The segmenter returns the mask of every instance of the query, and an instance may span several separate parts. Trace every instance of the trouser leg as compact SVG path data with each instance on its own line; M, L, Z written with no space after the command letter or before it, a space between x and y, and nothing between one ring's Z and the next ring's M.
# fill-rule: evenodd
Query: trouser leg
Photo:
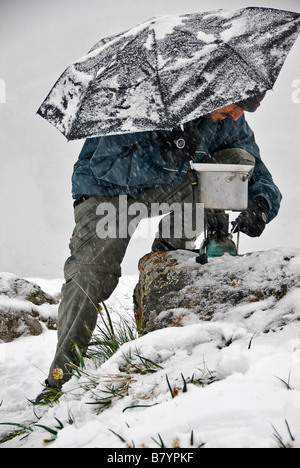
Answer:
M198 192L199 190L197 173L193 173L188 176L179 184L169 187L159 194L158 198L166 201L168 214L160 221L157 235L152 247L152 251L163 250L182 249L193 248L195 240L200 236L204 229L204 216L203 205L197 202L199 198Z
M108 299L116 287L121 273L121 265L129 240L128 238L100 238L97 233L97 225L99 218L96 213L99 203L109 200L101 197L92 197L74 209L76 225L70 244L71 255L66 262L64 271L65 277L65 283L62 288L62 296L58 316L58 339L56 353L49 371L48 381L51 386L60 386L72 376L72 364L78 364L78 356L74 344L80 347L84 354L96 325L98 312L98 304ZM63 370L63 377L59 380L54 380L53 371L56 367ZM110 201L113 208L117 201L113 197ZM113 215L118 210L112 210Z
M118 283L118 276L113 274L107 274L96 271L92 266L87 269L83 268L77 271L72 272L72 278L66 281L62 288L62 297L59 309L58 320L58 340L57 347L54 359L50 369L48 380L51 386L60 385L69 379L72 374L73 366L79 363L78 349L83 356L85 354L97 321L98 309L98 304L107 300L114 290ZM53 371L56 368L62 369L64 374L62 378L58 381L54 380ZM66 278L69 277L66 266Z

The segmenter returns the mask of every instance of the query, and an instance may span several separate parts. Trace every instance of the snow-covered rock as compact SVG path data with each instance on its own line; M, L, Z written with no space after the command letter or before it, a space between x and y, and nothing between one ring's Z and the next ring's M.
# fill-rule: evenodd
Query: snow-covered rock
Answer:
M195 261L196 254L188 251L162 252L151 253L141 259L139 265L140 275L139 282L134 292L135 312L138 328L147 332L171 326L182 326L187 324L196 323L200 320L211 321L228 320L232 315L232 320L239 321L248 317L250 323L255 304L255 311L259 302L262 311L265 310L265 320L259 323L261 333L283 326L288 322L300 320L300 311L296 311L295 307L291 305L278 315L273 313L276 308L277 302L282 300L289 292L300 286L300 274L295 251L288 249L279 249L263 252L256 252L241 256L234 257L227 255L209 260L208 264L202 265Z
M52 313L50 306L55 306L59 303L56 298L46 293L36 284L10 273L0 273L0 340L7 343L23 335L32 335L36 336L41 334L43 330L42 322L50 329L56 329L57 325L56 313Z

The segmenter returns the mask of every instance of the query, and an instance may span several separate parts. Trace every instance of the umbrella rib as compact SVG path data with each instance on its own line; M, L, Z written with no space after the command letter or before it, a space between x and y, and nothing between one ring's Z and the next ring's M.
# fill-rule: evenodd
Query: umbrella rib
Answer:
M153 31L152 29L152 33L154 45L155 63L156 63L155 67L157 80L158 86L158 90L160 95L164 110L166 119L166 122L169 122L170 118L167 102L166 96L164 94L161 81L158 70L158 63L157 46L157 42L154 29Z
M272 89L272 84L254 68L252 67L254 66L250 65L249 64L245 58L232 46L228 43L227 42L223 42L223 44L229 48L233 51L234 51L237 56L247 65L247 67L251 68L251 69L257 77L264 82L267 87L267 89Z

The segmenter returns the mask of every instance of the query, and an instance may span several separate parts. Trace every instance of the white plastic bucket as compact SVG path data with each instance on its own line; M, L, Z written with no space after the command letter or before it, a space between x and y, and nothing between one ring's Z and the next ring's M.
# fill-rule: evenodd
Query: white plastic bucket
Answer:
M191 163L192 168L199 173L199 178L200 198L199 202L204 204L204 208L215 209L220 209L236 211L242 211L248 208L248 181L253 170L253 166L249 165L221 164Z

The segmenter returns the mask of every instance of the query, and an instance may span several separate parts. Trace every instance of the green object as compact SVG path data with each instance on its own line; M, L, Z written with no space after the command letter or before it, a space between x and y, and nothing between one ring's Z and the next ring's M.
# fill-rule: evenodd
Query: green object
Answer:
M208 257L218 257L223 256L226 252L233 256L237 256L237 248L235 244L229 236L221 238L209 238L204 242L199 251L200 255L205 252Z

